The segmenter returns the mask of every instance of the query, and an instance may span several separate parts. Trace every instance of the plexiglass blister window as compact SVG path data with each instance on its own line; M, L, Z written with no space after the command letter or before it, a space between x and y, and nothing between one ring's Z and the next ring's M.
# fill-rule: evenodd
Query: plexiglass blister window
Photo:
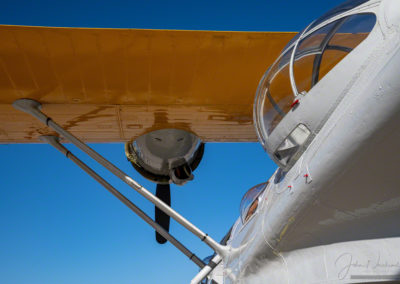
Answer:
M297 35L298 41L294 56L293 71L295 85L299 93L306 93L314 86L348 54L360 44L368 35L375 25L376 21L376 16L372 13L349 15L333 22L329 23L313 32L303 32L301 37ZM280 56L278 60L269 68L260 83L257 92L255 111L257 128L258 133L262 144L264 145L267 138L272 132L282 119L291 109L296 96L293 92L290 80L290 63L293 51L295 47L295 41Z

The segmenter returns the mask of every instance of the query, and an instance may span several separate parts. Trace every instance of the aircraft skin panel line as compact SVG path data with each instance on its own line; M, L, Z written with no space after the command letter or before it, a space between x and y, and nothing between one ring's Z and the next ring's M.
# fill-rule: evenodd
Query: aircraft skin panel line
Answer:
M117 29L66 28L12 26L0 26L0 143L39 143L38 134L53 134L26 116L15 111L10 105L15 99L28 98L40 101L47 113L86 142L126 142L150 131L167 128L176 128L193 132L204 141L256 141L252 120L252 110L253 98L261 75L295 33L289 32L241 32Z
M288 113L280 123L291 129L288 120L297 114L297 124L304 123L310 125L311 116L322 112L318 132L294 165L283 174L280 168L272 176L258 203L258 209L245 224L238 217L227 244L233 254L225 262L217 267L223 272L223 283L352 283L399 281L400 261L399 241L400 235L399 217L400 213L399 169L400 159L398 148L400 144L400 82L398 78L400 62L400 2L389 0L377 1L365 1L364 8L377 14L377 21L368 37L338 64L315 86L302 98L298 108ZM329 106L325 113L325 103ZM235 255L235 250L239 251L239 256ZM214 279L222 279L219 274ZM334 101L330 96L336 96Z
M320 17L299 33L235 32L112 29L60 28L0 26L0 143L36 143L40 137L68 156L167 239L201 268L190 283L224 284L305 283L362 283L383 282L396 283L400 281L400 177L399 173L400 117L400 0L348 0ZM183 185L193 179L193 173L203 157L205 142L216 141L248 142L257 140L278 167L271 177L247 190L239 205L239 217L219 243L171 208L170 184ZM156 206L154 221L128 201L104 180L59 144L66 141L72 143ZM86 144L86 142L116 142L125 141L125 155L140 175L157 184L155 196ZM175 220L212 249L214 253L201 261L169 234L169 217ZM167 241L157 236L159 244Z

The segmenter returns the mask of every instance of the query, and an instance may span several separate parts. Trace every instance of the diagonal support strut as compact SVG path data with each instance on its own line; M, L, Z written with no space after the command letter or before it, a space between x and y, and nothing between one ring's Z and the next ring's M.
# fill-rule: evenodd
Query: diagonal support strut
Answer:
M142 219L157 231L161 235L166 239L171 242L174 246L184 254L197 265L201 268L205 267L204 262L177 240L157 223L149 217L149 216L136 206L128 199L110 184L83 162L72 153L59 142L59 138L55 136L50 135L48 136L40 136L39 138L40 140L49 144L58 150L62 153L98 182Z
M29 114L33 116L65 138L106 168L156 206L161 210L183 226L205 243L223 258L227 255L228 250L225 246L221 245L208 235L202 231L177 212L135 181L125 173L103 157L72 134L63 128L41 111L41 104L35 100L29 99L18 99L13 104L14 108Z

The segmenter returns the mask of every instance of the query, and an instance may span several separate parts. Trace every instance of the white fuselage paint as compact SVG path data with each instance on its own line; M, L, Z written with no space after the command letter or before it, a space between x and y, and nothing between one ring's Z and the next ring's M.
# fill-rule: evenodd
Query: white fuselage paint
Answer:
M325 100L317 94L333 92L342 97L312 142L282 180L276 182L274 173L255 215L244 225L238 217L227 245L229 252L214 273L214 279L226 283L354 283L389 280L394 275L400 276L400 170L400 0L369 1L377 16L377 24L366 40L336 66L307 95L301 103L310 106L310 111L319 111L318 106L335 101L333 97ZM281 122L285 123L286 116Z

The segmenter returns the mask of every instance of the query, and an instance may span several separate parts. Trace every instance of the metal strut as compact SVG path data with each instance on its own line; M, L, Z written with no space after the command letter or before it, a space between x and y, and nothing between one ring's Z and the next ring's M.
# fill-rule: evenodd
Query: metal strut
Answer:
M212 270L222 261L222 259L219 255L215 255L206 266L202 268L200 272L191 280L190 284L196 284L200 283L203 279L207 277Z
M30 114L68 140L92 158L102 165L119 178L164 212L191 232L211 248L223 258L226 256L227 248L221 245L207 234L203 232L169 206L159 199L154 195L135 181L125 173L88 146L62 127L41 111L41 104L35 100L29 99L18 99L13 104L14 108Z
M205 267L205 263L201 260L193 253L171 235L145 213L135 205L122 194L88 166L62 145L59 143L59 138L55 136L50 135L48 136L40 136L39 138L40 140L49 144L58 150L71 160L83 170L92 177L129 208L147 223L152 227L161 235L170 242L178 249L197 265L201 268Z

